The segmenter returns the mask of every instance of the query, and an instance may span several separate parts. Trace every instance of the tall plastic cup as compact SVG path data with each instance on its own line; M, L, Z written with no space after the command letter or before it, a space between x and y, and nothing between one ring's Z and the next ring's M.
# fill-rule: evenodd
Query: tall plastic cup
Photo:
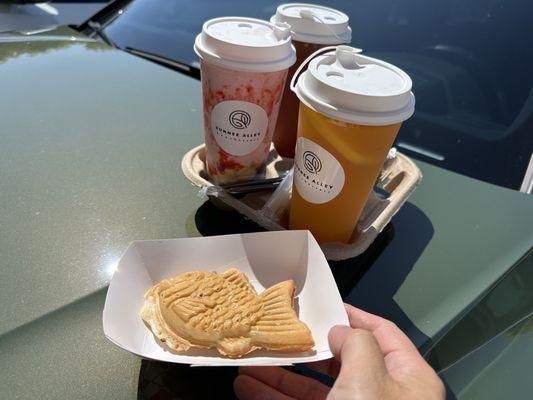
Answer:
M359 54L360 50L345 46L321 50L325 53L312 58L306 71L298 77L298 70L291 85L300 100L300 104L293 187L290 212L290 229L309 229L320 243L335 242L346 243L359 234L355 229L362 210L400 127L402 122L413 114L415 101L411 91L412 81L406 73L391 64Z
M204 23L202 31L196 38L194 48L200 58L207 168L210 179L216 183L225 183L250 179L262 171L269 152L288 69L296 60L295 50L291 43L289 27L285 24L275 25L265 21L250 18L232 17L211 19Z
M289 3L278 6L276 13L269 19L273 23L286 23L290 25L292 34L292 41L296 51L298 61L289 69L287 82L284 91L277 123L273 138L274 146L279 154L286 157L294 157L298 119L298 113L299 101L295 94L290 90L290 80L299 65L310 55L319 49L327 46L343 44L351 41L351 29L349 25L349 17L342 12L331 8L318 5L301 3Z

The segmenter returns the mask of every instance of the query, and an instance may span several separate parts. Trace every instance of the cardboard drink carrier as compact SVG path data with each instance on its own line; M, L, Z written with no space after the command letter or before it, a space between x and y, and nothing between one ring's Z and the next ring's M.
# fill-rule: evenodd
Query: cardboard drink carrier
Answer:
M328 260L343 260L358 256L366 250L404 204L421 181L422 175L415 163L406 155L393 151L384 164L374 190L370 194L362 213L356 229L360 235L354 234L348 243L324 243L319 245ZM287 229L287 221L284 217L288 212L288 208L277 218L262 211L264 206L272 195L273 190L268 190L252 193L237 197L231 194L222 187L214 185L209 179L205 163L205 144L192 149L184 155L181 166L184 174L193 184L199 187L217 207L224 209L234 209L266 230L275 231ZM294 159L281 157L272 146L262 178L266 179L279 177L292 167Z

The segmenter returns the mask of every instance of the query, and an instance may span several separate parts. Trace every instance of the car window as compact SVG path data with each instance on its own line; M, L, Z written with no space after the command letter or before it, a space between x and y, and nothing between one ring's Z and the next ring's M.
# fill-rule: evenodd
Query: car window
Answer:
M400 150L409 155L462 174L515 189L519 188L529 162L533 146L533 52L529 51L533 28L529 18L533 10L533 4L527 0L440 0L430 1L372 0L344 1L324 0L319 3L345 11L350 17L353 31L352 45L363 48L366 54L384 59L404 69L412 78L417 103L414 117L404 123L396 143ZM264 0L251 1L237 0L226 1L204 0L134 0L104 31L121 47L131 47L195 66L198 60L192 49L194 39L206 19L220 16L238 15L269 19L280 2Z

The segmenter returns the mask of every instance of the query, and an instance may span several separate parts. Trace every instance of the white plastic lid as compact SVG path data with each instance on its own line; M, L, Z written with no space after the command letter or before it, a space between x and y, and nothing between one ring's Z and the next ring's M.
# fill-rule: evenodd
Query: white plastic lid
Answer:
M415 99L411 90L412 82L409 76L400 69L386 62L359 54L361 50L346 46L331 47L327 53L314 57L309 63L307 70L299 76L297 83L290 86L303 103L318 112L335 119L356 124L377 126L395 124L408 119L414 112ZM328 47L317 52L326 51ZM297 78L298 70L293 81Z
M270 72L282 70L290 67L296 60L296 52L291 43L290 27L286 24L275 25L271 23L257 19L240 17L224 17L209 20L203 24L202 32L195 39L194 49L198 56L210 63L234 70L256 72Z
M290 3L277 6L276 14L272 16L270 22L275 23L283 22L289 24L293 33L293 39L302 42L318 44L337 44L350 43L352 31L349 25L349 17L344 13L334 9L318 5L302 3Z

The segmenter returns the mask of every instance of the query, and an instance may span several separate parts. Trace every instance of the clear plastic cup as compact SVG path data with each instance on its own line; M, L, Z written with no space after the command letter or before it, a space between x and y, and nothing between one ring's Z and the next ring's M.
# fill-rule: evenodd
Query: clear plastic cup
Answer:
M218 184L249 180L262 171L269 154L272 137L275 127L288 69L296 61L295 50L291 43L290 31L286 24L275 25L268 22L250 18L226 17L207 21L195 42L195 51L200 56L207 169L211 180Z
M290 216L290 229L309 229L319 243L338 242L345 243L354 239L358 235L355 228L369 194L403 121L414 113L414 96L411 91L412 83L407 74L391 64L359 54L360 50L345 46L339 46L323 50L327 54L312 56L308 69L291 85L300 100L300 104Z
M293 45L296 49L297 61L289 70L287 82L285 86L280 108L280 112L272 141L278 153L285 157L294 157L297 132L299 101L295 94L290 89L290 81L299 65L313 53L322 48L327 46L343 44L351 42L351 29L349 25L349 17L342 12L331 8L313 4L297 3L287 3L279 6L270 20L273 23L288 23L291 27Z

